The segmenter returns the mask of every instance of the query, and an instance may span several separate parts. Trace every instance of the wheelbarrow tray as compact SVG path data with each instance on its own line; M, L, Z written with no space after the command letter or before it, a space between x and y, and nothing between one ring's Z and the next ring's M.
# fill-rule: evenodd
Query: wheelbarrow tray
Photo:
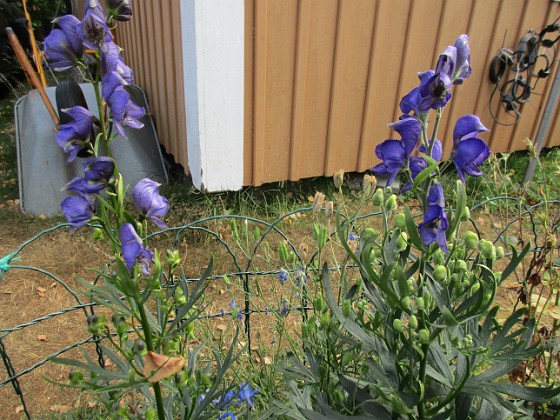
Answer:
M67 156L55 141L56 129L37 90L33 90L17 101L14 107L20 204L21 210L27 214L50 217L60 214L60 203L67 196L73 194L64 190L65 185L73 178L83 176L83 163L86 159L77 157L73 162L66 162ZM140 88L135 86L127 86L132 101L146 109L146 115L141 120L145 127L139 129L125 128L126 138L119 136L112 141L110 146L111 154L118 166L125 183L132 186L142 179L148 177L159 183L167 183L168 179L155 127L151 118L146 96ZM97 105L92 84L80 84L90 112L98 117ZM56 109L55 87L48 87L45 91Z

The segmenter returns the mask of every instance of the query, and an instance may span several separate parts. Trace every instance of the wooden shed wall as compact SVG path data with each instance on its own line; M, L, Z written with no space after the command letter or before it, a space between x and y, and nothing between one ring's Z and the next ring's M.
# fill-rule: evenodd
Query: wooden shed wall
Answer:
M386 125L398 118L400 98L418 84L417 72L433 68L441 51L462 33L470 35L473 73L463 86L455 87L452 102L446 108L439 134L447 156L451 148L454 121L463 114L475 112L492 131L486 137L495 153L525 149L524 138L534 139L557 66L549 78L541 80L530 101L521 108L522 116L518 125L504 126L495 123L490 113L489 102L493 87L488 78L489 63L502 46L515 49L521 38L529 29L539 30L560 16L560 4L547 0L482 0L460 1L430 0L246 0L247 35L246 40L246 75L245 185L258 185L268 182L333 174L336 170L363 171L375 164L374 147L392 134ZM560 145L560 124L556 117L547 146Z

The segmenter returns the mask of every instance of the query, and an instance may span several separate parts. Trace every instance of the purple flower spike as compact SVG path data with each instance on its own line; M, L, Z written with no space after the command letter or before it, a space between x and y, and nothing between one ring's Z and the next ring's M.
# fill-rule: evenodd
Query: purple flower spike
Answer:
M62 71L76 66L78 61L82 59L85 52L85 48L82 42L79 32L79 27L80 21L72 15L65 15L58 18L54 21L60 29L53 29L44 42L44 50L49 62L49 67L57 71Z
M72 224L72 229L73 231L87 224L92 217L95 210L95 196L84 194L79 194L81 195L66 197L61 204L61 210L68 222Z
M161 228L165 228L166 227L165 223L161 220L167 213L169 209L169 203L166 198L159 194L159 190L160 184L148 178L144 178L136 184L132 191L132 196L136 207L141 214Z
M119 231L123 256L126 266L129 271L132 271L133 267L136 263L140 266L141 272L145 275L149 275L149 263L153 261L154 253L143 246L141 238L139 237L134 228L130 223L124 223L121 227Z
M68 162L73 161L79 151L85 147L89 143L93 128L93 115L86 109L80 106L61 110L70 115L74 121L61 125L59 130L56 134L56 140L59 146L63 148L64 152L69 153Z
M453 131L454 148L451 155L451 159L455 165L460 179L465 183L465 173L472 176L481 176L483 172L479 169L478 165L484 162L490 155L490 150L487 144L481 139L475 136L479 133L489 131L481 122L477 116L473 115L466 115L459 118Z
M113 159L106 157L97 157L83 163L85 171L83 177L72 179L66 186L66 190L74 191L79 193L88 194L95 194L103 190L114 176L115 165Z
M88 48L95 49L99 48L102 44L113 41L112 34L105 21L105 16L103 10L96 0L87 0L86 5L85 14L83 19L79 26L79 29L83 38L83 42Z
M472 71L470 63L470 56L469 37L464 34L459 36L454 45L457 51L457 59L456 64L455 71L453 75L453 83L458 85L463 83L465 79L469 77Z
M389 175L386 185L391 185L399 172L408 164L411 154L419 139L421 130L420 123L414 118L407 118L394 123L389 126L401 135L402 140L389 139L380 144L376 148L376 156L383 161L370 170L376 175Z

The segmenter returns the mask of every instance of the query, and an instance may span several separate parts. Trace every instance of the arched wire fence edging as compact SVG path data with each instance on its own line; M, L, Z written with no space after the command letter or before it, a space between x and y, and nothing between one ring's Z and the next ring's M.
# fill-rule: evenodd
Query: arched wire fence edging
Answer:
M311 213L313 209L309 207L292 211L271 222L255 218L238 215L222 215L204 218L178 227L168 228L151 234L148 239L155 239L168 234L172 235L171 250L177 249L187 233L199 232L216 241L230 259L234 269L227 273L215 274L208 277L207 281L215 281L225 278L239 278L244 296L244 307L242 312L248 344L247 349L251 352L251 315L268 312L269 308L256 308L251 306L252 279L263 277L277 276L285 270L293 274L300 268L288 268L274 267L268 270L263 270L256 267L256 257L270 235L277 234L291 251L297 267L309 267L317 257L317 251L310 255L307 261L290 238L280 227L281 223L300 213ZM103 356L99 345L101 338L91 336L59 349L48 356L23 369L16 371L11 357L4 341L10 334L58 317L82 310L86 317L94 313L95 303L91 302L84 303L76 291L59 277L42 268L12 263L25 247L41 239L46 234L71 225L65 223L46 229L25 242L15 251L0 259L0 281L4 280L5 274L9 271L29 271L43 274L62 286L77 304L36 318L12 327L0 329L0 352L7 374L7 378L0 378L0 388L11 384L16 395L20 399L24 414L30 419L30 413L24 397L19 379L42 366L51 359L74 349L91 343L95 344L100 365L104 367ZM515 198L509 197L496 197L480 203L471 208L472 213L489 205L504 203L516 206L518 211L515 217L509 219L497 233L494 243L505 241L504 236L515 223L526 222L530 227L530 238L523 238L523 242L530 239L535 246L532 249L532 263L544 249L539 243L539 232L534 216L544 205L560 207L560 200L556 200L529 205ZM217 230L208 225L222 222L240 221L247 227L249 223L263 228L250 247L241 251L246 260L244 264L229 242L223 238ZM290 307L289 311L299 311L304 319L308 310L313 308L303 299L298 306ZM356 269L356 265L345 259L343 263L327 268L331 271ZM212 319L231 316L233 312L223 310L218 313L200 314L200 318ZM383 214L375 212L356 217L352 223L361 224ZM97 283L114 261L109 261L92 282ZM481 238L480 230L472 217L469 223ZM199 281L195 276L183 279L187 284ZM166 279L162 287L172 287L173 279ZM558 224L550 227L555 234L558 230ZM331 238L337 232L330 232ZM346 216L338 213L345 220Z

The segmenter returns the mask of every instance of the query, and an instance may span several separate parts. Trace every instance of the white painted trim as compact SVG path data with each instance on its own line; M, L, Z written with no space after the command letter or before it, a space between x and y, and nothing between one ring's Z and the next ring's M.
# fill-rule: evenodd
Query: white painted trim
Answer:
M181 0L180 5L182 28L183 64L185 85L184 93L187 119L187 141L189 166L194 186L203 191L239 190L243 185L244 74L244 0Z

